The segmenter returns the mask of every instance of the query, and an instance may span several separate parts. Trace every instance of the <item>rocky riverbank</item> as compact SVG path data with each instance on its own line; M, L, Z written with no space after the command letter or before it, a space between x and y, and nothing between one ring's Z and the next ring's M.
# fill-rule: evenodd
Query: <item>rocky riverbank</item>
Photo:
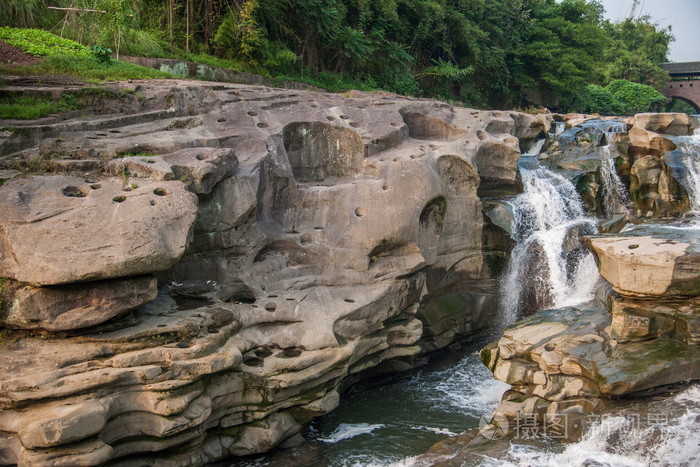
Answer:
M503 199L523 190L517 161L536 141L551 139L556 123L570 127L572 145L557 141L542 161L576 179L589 213L606 216L601 161L591 163L590 152L615 143L615 167L630 190L634 209L610 220L605 232L617 232L629 218L666 216L686 211L691 200L664 155L676 147L670 136L691 134L695 122L680 114L636 116L614 138L584 117L470 110L435 101L356 92L341 95L255 86L185 81L145 81L113 84L96 93L92 108L29 122L3 121L0 136L0 276L2 280L0 386L0 464L111 464L192 465L301 443L300 431L309 421L336 408L343 390L363 377L413 369L426 354L498 324L498 284L513 246L512 213ZM586 239L598 256L603 275L613 284L613 314L581 308L540 312L506 331L504 337L481 355L498 377L513 385L501 410L545 413L563 410L585 413L600 399L655 387L695 375L697 350L696 307L697 253L693 240L654 232ZM60 95L63 87L10 78L4 92ZM628 251L643 251L638 275L622 275ZM660 274L651 289L641 282L650 269ZM573 236L568 252L583 248ZM632 365L653 357L658 363Z
M1 144L4 183L0 189L0 275L3 279L0 403L0 463L20 465L129 463L136 459L154 465L190 465L300 442L299 431L308 421L335 408L342 389L370 373L402 371L414 367L417 357L491 325L495 319L497 268L489 267L489 256L508 252L486 248L481 196L519 190L516 166L522 147L549 131L553 117L465 109L438 102L378 94L349 93L345 96L250 86L180 81L150 81L112 84L89 114L72 113L31 122L4 121ZM11 79L5 92L56 93L60 88Z

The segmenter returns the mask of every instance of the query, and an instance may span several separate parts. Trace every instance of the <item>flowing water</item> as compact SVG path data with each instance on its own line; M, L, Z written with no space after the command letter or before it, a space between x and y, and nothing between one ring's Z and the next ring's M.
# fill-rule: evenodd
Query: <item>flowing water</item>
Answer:
M692 136L677 138L678 147L682 155L679 162L682 169L680 180L689 195L690 207L692 212L700 213L700 133Z
M547 307L560 307L578 304L591 299L599 276L592 254L580 245L578 239L582 234L595 232L596 220L585 216L577 191L569 180L541 166L534 154L521 157L519 165L524 191L512 201L514 220L513 232L516 242L502 286L502 314L505 324L510 324L523 315Z

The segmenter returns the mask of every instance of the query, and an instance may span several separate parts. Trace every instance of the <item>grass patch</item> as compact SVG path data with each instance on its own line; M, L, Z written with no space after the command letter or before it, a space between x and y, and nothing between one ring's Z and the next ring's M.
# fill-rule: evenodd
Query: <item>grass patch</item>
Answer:
M44 57L55 56L70 57L83 56L91 56L90 50L77 42L59 37L46 31L35 29L28 29L5 27L0 27L0 40L18 48L31 55Z
M96 83L113 80L173 78L173 75L153 69L121 61L112 61L108 63L102 63L92 57L64 57L52 56L44 59L41 63L31 66L0 67L0 74L28 75L50 75L54 74L65 75L89 82Z
M73 110L80 108L80 104L73 96L67 95L57 100L52 100L46 97L34 96L12 96L0 98L0 119L13 119L28 120L41 118L55 113Z
M353 78L345 78L340 75L332 73L320 72L314 77L306 75L279 75L275 77L275 86L285 81L291 81L303 83L318 87L333 92L340 92L354 90L371 92L381 89L373 80L368 80Z

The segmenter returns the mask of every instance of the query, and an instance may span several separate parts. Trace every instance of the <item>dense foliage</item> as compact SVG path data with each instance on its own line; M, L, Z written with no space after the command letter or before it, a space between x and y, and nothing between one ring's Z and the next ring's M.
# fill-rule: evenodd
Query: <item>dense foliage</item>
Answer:
M667 98L650 86L623 80L614 80L604 87L596 85L587 85L580 94L575 105L580 111L587 113L595 113L603 115L632 115L636 113L652 111L657 112L663 111Z
M612 24L604 19L602 6L595 0L76 0L6 0L0 4L0 19L8 25L50 28L89 46L109 47L118 54L176 57L200 61L220 61L224 66L318 84L331 83L334 88L382 89L406 94L431 96L460 101L474 106L503 107L524 106L533 103L559 110L578 110L596 100L606 101L605 87L618 78L662 89L669 77L657 64L667 60L668 44L673 40L670 30L657 27L648 16ZM598 96L583 103L580 95L584 89ZM47 10L48 5L72 9L66 10Z

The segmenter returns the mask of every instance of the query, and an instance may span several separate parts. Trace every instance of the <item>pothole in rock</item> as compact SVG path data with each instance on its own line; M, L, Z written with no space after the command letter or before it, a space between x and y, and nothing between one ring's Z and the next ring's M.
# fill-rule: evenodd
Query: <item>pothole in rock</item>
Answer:
M251 356L250 356L243 359L243 364L250 367L258 367L263 365L263 360L259 358Z
M254 353L257 357L261 358L265 358L271 356L273 352L272 351L271 349L264 347L260 347L254 351Z
M113 201L119 203L120 203L124 202L127 198L128 197L121 195L123 196L117 196L113 198Z
M153 190L153 192L155 195L160 196L165 196L169 194L170 194L170 192L164 188L160 187L157 188Z
M297 357L302 354L303 349L300 347L295 347L289 347L284 349L276 355L277 357L282 358L293 358Z
M277 306L274 302L269 302L265 304L264 308L269 312L273 312L276 310Z
M80 188L76 186L66 186L62 191L63 195L69 197L84 197L88 194L85 191Z

